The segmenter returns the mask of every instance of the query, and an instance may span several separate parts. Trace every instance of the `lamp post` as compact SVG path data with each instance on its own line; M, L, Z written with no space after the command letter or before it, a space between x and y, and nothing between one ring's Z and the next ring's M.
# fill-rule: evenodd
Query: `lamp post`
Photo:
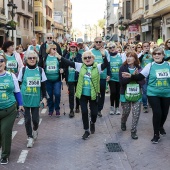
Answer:
M123 20L124 18L122 14L119 19L119 20L121 24L121 34L120 39L121 37L121 44L123 40L122 33L122 28Z
M17 11L18 6L17 8L16 4L14 4L14 3L10 1L7 5L8 7L8 11L9 11L12 18L12 22L14 18ZM14 39L13 32L14 28L12 27L11 26L12 30L12 42Z

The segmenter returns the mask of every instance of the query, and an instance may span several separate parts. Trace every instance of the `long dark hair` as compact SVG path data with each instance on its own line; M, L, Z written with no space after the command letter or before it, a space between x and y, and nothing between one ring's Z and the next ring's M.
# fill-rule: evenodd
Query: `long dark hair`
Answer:
M128 57L131 56L135 59L134 64L137 68L138 66L139 68L140 62L136 53L134 52L129 52L125 55ZM122 64L124 65L128 65L127 60Z

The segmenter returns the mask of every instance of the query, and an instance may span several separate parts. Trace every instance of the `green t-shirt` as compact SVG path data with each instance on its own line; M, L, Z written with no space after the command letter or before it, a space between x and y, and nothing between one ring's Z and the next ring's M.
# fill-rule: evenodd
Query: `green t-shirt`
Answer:
M147 88L147 95L150 96L166 97L170 97L170 66L168 62L165 62L161 64L153 63L151 66L149 76L149 80Z
M38 66L37 68L33 69L26 68L25 71L23 79L21 88L21 92L23 100L23 106L28 107L39 107L40 101L40 97L41 97L40 93L41 81L41 77Z
M153 59L151 54L145 54L143 58L142 57L141 67L143 68L149 63L153 62Z
M14 54L11 56L9 56L5 54L6 58L7 58L6 69L6 70L15 74L18 72L18 64Z
M84 76L83 84L82 95L89 96L91 96L91 77L92 65L91 67L87 67L87 71L85 75Z
M16 101L15 99L14 92L14 82L12 76L8 71L8 73L6 72L4 76L0 76L0 109L3 109L11 107Z
M54 81L58 80L59 76L59 64L58 59L54 56L52 56L48 55L46 61L46 66L45 71L47 79L48 80Z
M164 50L165 56L164 57L165 59L169 57L170 57L170 50ZM170 63L170 60L168 60L169 61Z
M39 53L40 47L39 45L36 45L36 49ZM30 50L34 50L34 46L32 44L30 47Z
M92 49L91 51L95 57L95 62L98 64L102 64L104 62L102 56L101 52L99 51L101 50ZM100 79L106 79L107 77L107 69L108 68L104 69L102 73L100 75Z
M113 81L119 82L119 70L122 64L122 60L120 56L118 55L114 56L110 56L110 65L111 75L110 80Z

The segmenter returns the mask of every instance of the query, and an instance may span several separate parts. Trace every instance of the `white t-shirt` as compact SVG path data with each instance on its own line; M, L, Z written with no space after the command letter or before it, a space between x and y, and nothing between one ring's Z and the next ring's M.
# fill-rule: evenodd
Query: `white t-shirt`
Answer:
M41 82L43 82L47 80L43 67L42 70L42 74L41 78L42 76ZM24 68L22 68L19 73L18 78L18 80L16 80L22 82L23 75L22 74L22 69ZM30 69L27 67L26 65L26 69ZM37 69L37 68L38 67L34 68ZM31 68L31 70L32 70L32 69Z

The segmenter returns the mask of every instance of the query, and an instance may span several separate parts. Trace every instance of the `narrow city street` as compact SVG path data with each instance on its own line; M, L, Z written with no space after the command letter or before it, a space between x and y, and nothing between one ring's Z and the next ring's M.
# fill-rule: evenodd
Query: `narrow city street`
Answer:
M132 140L130 135L131 121L131 115L129 118L127 124L127 131L122 132L120 128L120 121L121 115L109 115L109 94L106 94L106 98L103 112L103 117L98 119L96 123L96 130L95 134L91 135L89 139L83 141L81 137L84 132L81 117L81 113L76 113L75 117L71 119L67 116L69 112L68 105L67 89L65 85L62 92L61 109L62 115L58 119L54 114L51 118L47 115L48 111L45 109L39 112L41 117L40 122L38 139L35 142L33 148L28 149L26 146L27 142L27 138L24 125L24 120L22 116L16 120L13 130L13 134L12 149L9 164L0 166L1 170L9 169L10 170L62 170L133 170L169 170L170 164L169 158L170 156L170 147L169 143L170 139L170 118L166 121L165 128L167 135L161 138L161 141L157 144L152 144L150 140L153 136L152 123L152 114L150 108L149 113L141 113L138 129L139 140ZM105 145L108 143L119 143L123 150L122 152L109 152ZM64 111L63 104L65 105L65 109L66 115L63 114Z

